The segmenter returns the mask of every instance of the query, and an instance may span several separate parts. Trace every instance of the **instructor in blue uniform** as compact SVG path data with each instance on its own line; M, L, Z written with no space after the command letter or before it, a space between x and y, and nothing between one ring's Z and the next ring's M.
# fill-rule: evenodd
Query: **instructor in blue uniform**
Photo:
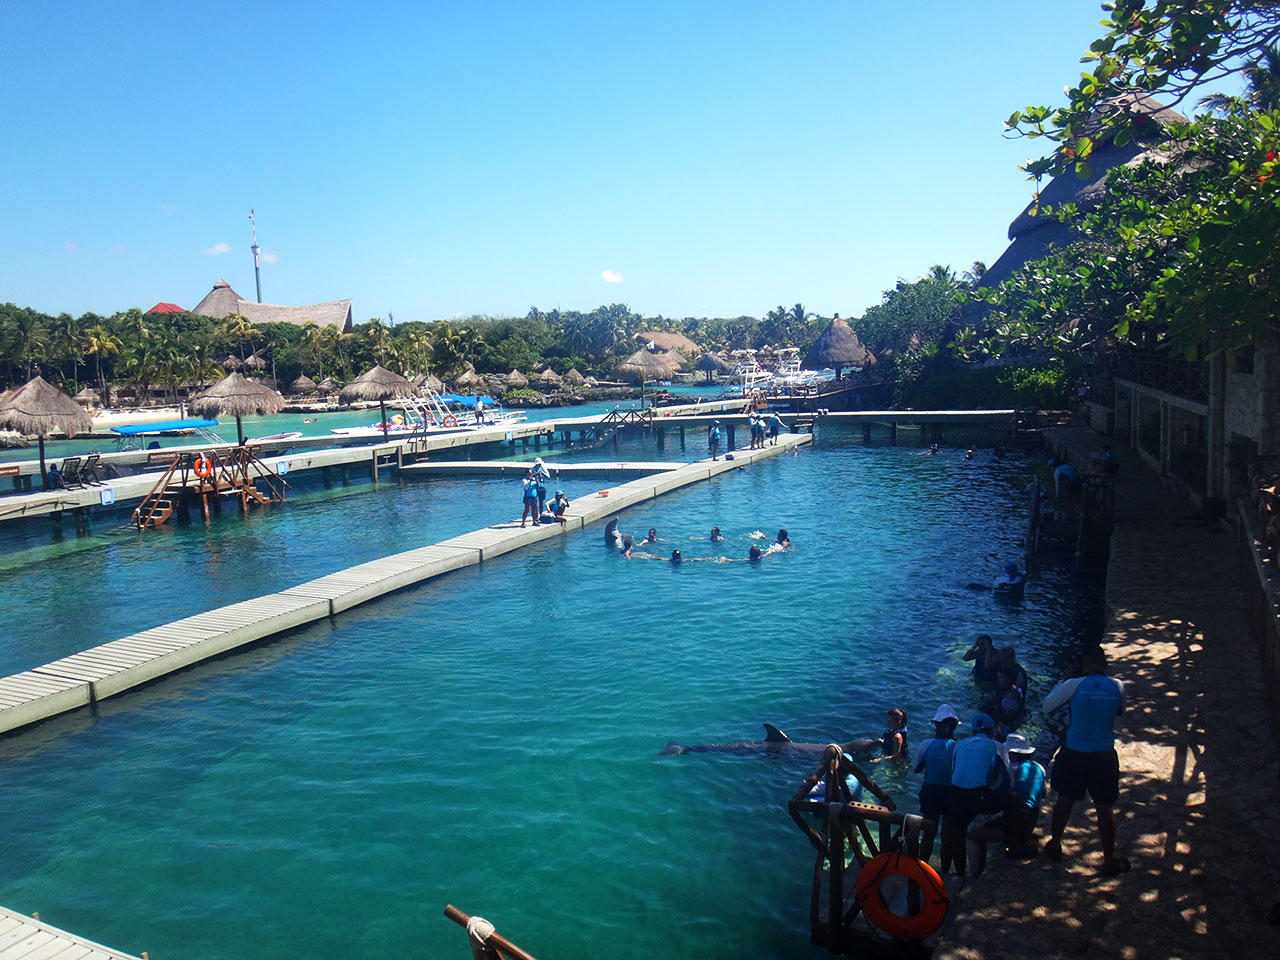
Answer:
M1058 753L1053 766L1051 784L1057 796L1052 816L1051 836L1045 847L1046 856L1055 861L1062 859L1061 840L1074 805L1088 793L1094 803L1104 859L1102 874L1110 876L1125 872L1130 868L1129 860L1115 855L1115 825L1114 806L1119 794L1118 756L1114 747L1114 720L1124 711L1125 695L1123 682L1106 676L1106 657L1101 647L1096 645L1085 648L1081 661L1083 676L1063 680L1042 703L1047 714L1069 703L1070 717L1065 742Z

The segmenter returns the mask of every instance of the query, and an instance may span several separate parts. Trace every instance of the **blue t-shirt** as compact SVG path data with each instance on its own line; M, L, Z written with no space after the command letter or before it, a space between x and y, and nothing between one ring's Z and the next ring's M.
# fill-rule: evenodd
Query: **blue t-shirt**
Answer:
M1011 789L1023 802L1029 812L1038 813L1046 791L1046 777L1044 768L1033 759L1021 763L1013 764L1011 770Z
M1043 703L1043 709L1047 714L1068 703L1070 707L1070 719L1065 744L1069 749L1081 752L1098 752L1111 750L1114 746L1114 719L1123 711L1125 702L1123 682L1100 673L1064 680L1052 691Z
M526 477L522 482L523 497L526 499L532 499L536 500L537 490L537 484L535 480Z
M951 785L958 788L969 789L985 786L994 764L999 763L1008 771L1008 761L1003 745L984 735L978 734L958 742L955 746Z
M946 785L951 782L952 768L956 742L950 739L931 738L922 742L917 748L913 761L913 769L918 772L923 770L925 784Z
M720 431L719 427L715 427L713 426L710 431L709 436L710 441L716 443L720 442Z

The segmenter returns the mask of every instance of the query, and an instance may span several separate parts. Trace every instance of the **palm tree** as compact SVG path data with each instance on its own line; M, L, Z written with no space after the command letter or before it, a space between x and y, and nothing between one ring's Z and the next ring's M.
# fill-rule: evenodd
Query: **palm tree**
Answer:
M241 361L245 360L244 345L249 342L255 337L261 336L261 331L253 327L251 320L236 312L232 312L220 321L218 329L219 334L233 343L239 345Z
M122 345L120 339L107 331L102 324L98 323L88 328L85 332L80 348L85 355L93 355L95 359L101 397L104 406L109 406L109 395L106 390L102 367L102 359L105 357L119 355Z
M364 325L363 333L368 339L377 358L378 363L382 364L385 357L385 353L390 343L389 330L380 317L373 317Z
M1242 70L1247 86L1243 96L1233 96L1221 93L1212 93L1201 99L1197 105L1213 112L1229 115L1238 115L1250 110L1271 110L1280 107L1280 45L1273 44L1263 50L1260 58Z
M65 312L53 319L50 330L50 342L59 354L58 361L60 370L66 378L74 378L82 340L80 322ZM61 369L62 361L71 358L71 368L69 372Z

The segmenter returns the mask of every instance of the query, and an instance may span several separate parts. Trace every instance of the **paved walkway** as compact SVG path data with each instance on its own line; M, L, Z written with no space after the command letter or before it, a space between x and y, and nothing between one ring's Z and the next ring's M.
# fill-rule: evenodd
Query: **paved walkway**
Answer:
M1025 865L992 854L985 877L966 886L955 923L935 956L940 960L1077 957L1135 960L1244 960L1280 955L1280 928L1267 924L1267 913L1280 894L1270 868L1280 857L1280 749L1270 734L1258 651L1248 635L1232 536L1204 525L1188 505L1175 499L1135 455L1121 451L1123 466L1116 483L1116 521L1107 587L1108 618L1104 643L1112 662L1110 672L1127 683L1131 707L1118 726L1122 776L1117 851L1131 860L1133 871L1112 879L1098 875L1101 858L1091 807L1077 804L1064 844L1065 860L1055 865L1042 855Z

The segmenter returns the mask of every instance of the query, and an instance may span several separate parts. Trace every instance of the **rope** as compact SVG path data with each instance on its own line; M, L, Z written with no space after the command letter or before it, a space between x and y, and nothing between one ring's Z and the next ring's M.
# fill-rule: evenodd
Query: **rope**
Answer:
M494 932L494 925L480 916L471 916L466 923L466 929L473 956L477 960L484 960L497 956L496 952L486 946L487 940Z

